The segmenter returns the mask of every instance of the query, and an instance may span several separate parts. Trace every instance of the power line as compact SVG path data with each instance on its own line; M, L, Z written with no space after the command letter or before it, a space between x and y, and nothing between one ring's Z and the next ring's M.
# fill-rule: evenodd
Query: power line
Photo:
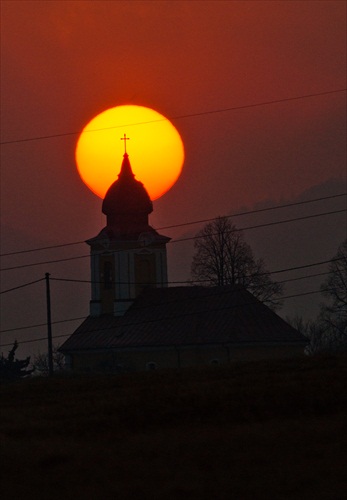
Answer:
M306 269L304 268L314 267L338 261L343 260L343 258L335 258L327 260L298 266L278 270L272 271L267 271L263 273L259 273L255 276L260 276L264 275L275 274L297 270ZM71 282L93 284L103 284L103 281L84 280L67 278L57 278L51 277L50 279L53 281ZM211 280L186 280L182 281L171 281L165 282L168 284L182 284L201 283L210 282ZM127 285L136 284L136 282L122 281L116 281L112 284L117 285L123 284ZM244 275L245 278L253 276L254 275ZM321 274L327 274L325 273L318 273ZM299 278L293 278L296 279L301 279Z
M292 271L321 265L341 260L340 258L310 264L279 270L265 272L257 274L257 276L268 275ZM91 284L103 284L103 281L98 281L64 278L58 278L50 277L51 281L69 282ZM212 280L207 279L205 280L197 280L169 281L165 283L168 285L176 285L181 284L181 285L205 283L210 283ZM324 272L311 275L308 275L279 281L278 283L283 283L321 276L329 274L329 272ZM46 278L43 278L0 292L1 295L42 281ZM40 324L27 327L16 328L9 330L1 330L0 333L4 333L9 331L21 329L32 328L38 326L43 326L46 324ZM115 285L120 285L127 284L125 285L137 284L134 282L121 282L117 281L112 283ZM245 278L253 276L251 275L244 275Z
M278 283L282 284L284 283L296 281L306 279L315 277L324 276L330 274L329 272L320 272L322 273L317 273L309 275L297 277L295 278L291 278L277 282Z
M17 290L21 288L28 287L26 286L32 285L39 282L43 281L46 278L43 278L27 283L11 288L0 292L0 294L4 294L12 291Z
M95 329L83 333L83 334L90 333L97 331L111 330L125 326L134 326L146 324L164 320L173 319L180 317L184 317L194 315L199 313L195 312L191 312L183 313L173 316L160 318L161 319L155 319L135 322L117 326L113 326ZM329 291L329 289L324 290L316 290L289 295L282 297L282 299L288 299L320 293L325 291ZM22 341L18 344L30 343L40 341L47 340L47 337L42 337L40 338L30 339ZM216 309L211 309L209 312L232 309L241 306L239 305L235 305L233 306L229 306ZM84 317L82 318L77 318L66 320L62 320L54 323L59 323L70 322L82 319L87 319ZM53 337L54 339L70 337L72 334L65 334L59 335ZM13 346L13 341L12 343L2 344L0 346L1 347ZM242 307L245 307L251 304L250 302L241 304ZM44 324L40 326L47 326Z
M71 246L79 244L85 243L85 241L77 241L79 242L74 242L62 244L58 244L44 247L42 247L31 249L17 251L0 254L0 257L10 256L13 255L27 253L39 251L44 250L53 249L61 247Z
M235 213L230 215L224 215L223 217L229 218L242 216L274 210L285 208L327 200L342 197L347 195L347 193L341 193L334 195L307 200L264 208ZM63 244L59 244L48 246L31 249L17 251L0 254L0 257L10 256L20 254L33 252L45 250L54 249L66 246L70 246L85 243L85 241L79 241ZM156 230L160 230L172 228L181 227L203 223L210 222L215 220L219 217L211 218L193 221L155 228Z
M340 213L347 211L346 209L334 210L336 211L325 212L317 214L278 221L240 228L235 228L232 232L237 232L276 225L304 220L318 217L332 215ZM29 267L30 267L73 260L90 257L90 253L86 255L76 256L62 259L58 259L28 264L19 265L0 269L0 271L6 271ZM195 240L204 237L197 235L196 236L184 238L176 239L169 241L169 243L177 243L185 241ZM110 253L117 253L121 252L121 250L117 250ZM143 248L143 246L132 249L134 250Z
M47 337L42 337L40 338L24 340L17 343L20 345L23 344L36 342L41 341L47 341ZM53 340L57 339L58 338L68 337L71 335L69 334L65 334L63 335L53 336ZM13 342L9 343L0 345L1 348L11 346L13 346Z
M291 207L310 203L330 199L341 197L347 195L347 193L342 193L335 195L308 200L292 203L259 209L248 211L235 213L230 215L226 215L222 217L229 218L242 216L274 210L279 209ZM202 223L210 222L216 220L218 217L211 218L184 223L156 228L158 230L173 228Z
M205 283L210 283L211 281L209 278L204 280L193 280L173 281L169 281L165 284L172 285L187 285ZM68 282L78 283L95 284L103 284L104 282L85 280L75 279L71 279L55 278L51 277L50 279L53 281ZM318 273L294 278L290 278L285 280L278 281L277 283L283 283L315 277L321 276L329 274L329 272ZM285 272L296 269L300 269L307 266L302 266L300 267L294 268L277 271L270 271L263 273L257 274L256 276L268 275L273 274ZM137 284L134 282L121 282L117 281L112 283L115 285L119 285L124 284L128 285ZM245 275L244 278L251 277L253 275ZM329 263L333 261L331 260L327 261L324 261L324 263ZM152 286L152 283L147 284ZM314 265L319 265L317 264L311 264Z
M1 268L0 271L5 271L18 269L23 268L30 267L47 264L56 263L74 260L90 257L90 253L86 255L72 257L47 261L35 263L27 264L16 266L5 268Z
M343 259L333 259L321 262L307 265L294 267L275 271L269 271L252 275L244 275L243 278L249 278L270 275L274 274L287 272L320 265L337 261ZM164 284L168 285L180 285L199 286L207 283L211 284L213 280L209 279L205 279L201 280L193 280L173 281L169 281ZM275 282L280 284L323 276L329 275L331 273L328 271L318 273L291 278L286 279ZM50 277L52 281L69 282L77 283L94 284L104 284L104 282L86 280L55 278ZM128 285L137 284L134 282L121 282L117 281L112 283L115 285ZM143 284L149 286L153 285L153 283Z
M347 209L340 209L342 210L337 210L329 212L325 212L323 213L300 217L278 221L260 224L260 225L249 226L242 228L235 228L232 232L240 232L244 230L248 230L265 227L286 223L290 223L292 222L304 220L321 216L331 215L347 211ZM189 237L172 240L168 243L175 243L185 241L193 240L202 238L205 236L195 236L193 237Z
M38 328L43 327L47 327L47 322L43 323L14 328L2 330L1 329L0 334L13 332L16 331L20 331L28 329ZM87 317L84 316L82 317L73 318L62 320L52 321L51 324L59 324L63 323L76 321L83 320Z
M333 94L345 92L347 88L339 89L317 93L306 94L298 96L267 101L251 104L229 107L213 110L169 117L170 120L177 120L196 117L233 111L252 108L287 102ZM67 133L54 134L14 140L0 142L1 145L7 145L17 143L29 142L34 141L75 135L79 135L81 132L65 132ZM143 122L131 123L100 128L98 129L88 130L88 132L97 132L103 130L121 128L128 126L145 125L151 123L163 121L166 120L165 119L160 119Z
M284 269L277 270L275 271L262 273L257 275L258 276L270 274L275 274L293 271L308 268L315 267L329 263L339 261L344 259L340 258L336 258L334 259L328 260ZM20 327L3 330L0 331L0 334L5 333L27 329L46 326L46 323L42 323L29 326ZM325 275L330 273L328 272L321 273L317 273L312 275L308 275L294 278L290 278L277 283L281 283L300 280ZM77 280L60 278L56 278L50 277L50 280L57 281L67 282L88 283L88 284L95 283L104 283L102 282L97 282L86 280ZM63 320L52 322L52 324L55 324L80 320L86 318L80 317L66 320ZM166 284L192 284L192 281L174 281L173 282L169 282ZM194 281L194 285L201 283L211 282L211 280L201 280L197 281ZM113 284L132 284L134 283L128 282L116 282ZM249 275L244 277L250 277Z

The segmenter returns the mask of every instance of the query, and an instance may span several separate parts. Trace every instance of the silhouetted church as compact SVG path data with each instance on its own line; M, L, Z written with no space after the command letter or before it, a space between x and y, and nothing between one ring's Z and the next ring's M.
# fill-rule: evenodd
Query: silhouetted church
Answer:
M59 350L66 355L67 365L74 370L92 371L97 370L124 371L186 366L211 363L216 364L230 362L236 359L253 359L261 357L290 356L303 352L305 340L299 333L244 288L231 286L217 287L168 287L166 245L171 239L160 234L149 225L148 218L153 209L151 200L143 184L135 178L126 152L118 179L109 187L101 208L107 219L106 225L96 237L87 240L91 253L91 269L92 291L90 305L90 314Z

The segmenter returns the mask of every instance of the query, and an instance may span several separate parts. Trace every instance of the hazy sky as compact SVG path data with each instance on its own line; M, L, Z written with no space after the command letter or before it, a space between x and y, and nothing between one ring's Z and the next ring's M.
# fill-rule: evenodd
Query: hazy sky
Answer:
M167 194L155 202L151 222L155 228L208 218L241 210L337 194L346 191L346 93L340 92L252 108L253 104L339 90L346 88L346 3L342 1L115 1L11 1L1 1L1 141L6 142L55 135L59 137L2 144L1 187L2 253L84 240L95 235L104 225L100 201L80 180L74 162L74 151L78 135L58 135L78 132L97 114L113 106L130 103L151 107L170 118L181 134L186 149L186 160L181 178ZM345 215L341 214L246 234L258 258L263 256L270 271L331 258L345 234ZM3 330L45 322L44 287L42 283L3 295ZM4 290L41 278L49 271L55 277L89 279L89 261L85 259L3 271L2 280ZM88 314L89 287L55 281L53 292L53 320L59 321ZM87 254L88 247L81 245L3 258L2 268ZM188 279L192 248L190 244L173 244L168 248L170 280ZM319 204L304 205L291 212L275 211L266 215L266 222L345 208L345 202L339 198ZM2 334L1 342L45 336L45 329ZM195 234L200 225L161 231L175 238ZM76 323L65 323L54 329L57 335L71 332ZM242 228L255 221L240 218L234 221ZM319 282L307 284L307 289L319 288ZM293 293L303 290L299 281ZM39 344L29 344L34 351ZM229 108L251 106L238 110Z

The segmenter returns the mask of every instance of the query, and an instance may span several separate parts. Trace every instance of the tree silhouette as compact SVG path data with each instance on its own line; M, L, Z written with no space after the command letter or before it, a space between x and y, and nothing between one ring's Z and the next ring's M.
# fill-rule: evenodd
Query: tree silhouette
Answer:
M321 287L321 291L328 301L320 305L320 311L316 320L305 322L299 318L295 318L291 323L295 322L294 326L302 333L309 338L310 342L305 351L307 354L312 355L323 352L337 352L347 350L347 239L339 247L337 253L331 261L329 267L329 272L327 278Z
M27 369L30 363L30 356L23 360L15 359L15 353L18 347L18 343L16 340L6 359L2 353L0 360L0 381L13 381L27 376L31 374L35 369Z
M34 365L36 370L45 376L49 375L49 369L48 354L44 353L38 352L38 354L34 356ZM64 354L59 351L59 346L53 346L52 354L53 364L53 371L63 371L65 364L65 358Z
M226 217L219 217L212 222L206 224L202 230L197 233L194 245L196 250L192 263L191 272L193 280L198 282L207 281L209 285L220 286L241 284L250 291L253 295L273 309L279 308L281 304L280 297L283 291L283 286L271 279L271 275L266 269L262 259L255 260L251 247L245 242L242 232Z
M322 304L320 316L322 323L347 339L347 238L339 247L337 253L331 261L329 268L329 274L327 279L322 285L321 289L324 296L328 299L328 304Z

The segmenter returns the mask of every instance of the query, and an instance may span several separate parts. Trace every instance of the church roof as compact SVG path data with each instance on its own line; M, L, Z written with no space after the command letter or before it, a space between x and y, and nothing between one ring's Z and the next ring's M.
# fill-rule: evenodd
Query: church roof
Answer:
M128 154L124 153L123 159L120 173L117 180L110 186L103 201L102 212L106 215L132 214L143 213L148 214L153 211L152 203L148 194L142 182L136 180L131 168Z
M301 334L245 289L240 287L227 286L221 287L197 287L152 288L145 290L122 317L107 315L96 317L89 316L60 348L64 352L86 350L134 348L169 346L187 346L192 345L223 344L304 343L305 339Z

